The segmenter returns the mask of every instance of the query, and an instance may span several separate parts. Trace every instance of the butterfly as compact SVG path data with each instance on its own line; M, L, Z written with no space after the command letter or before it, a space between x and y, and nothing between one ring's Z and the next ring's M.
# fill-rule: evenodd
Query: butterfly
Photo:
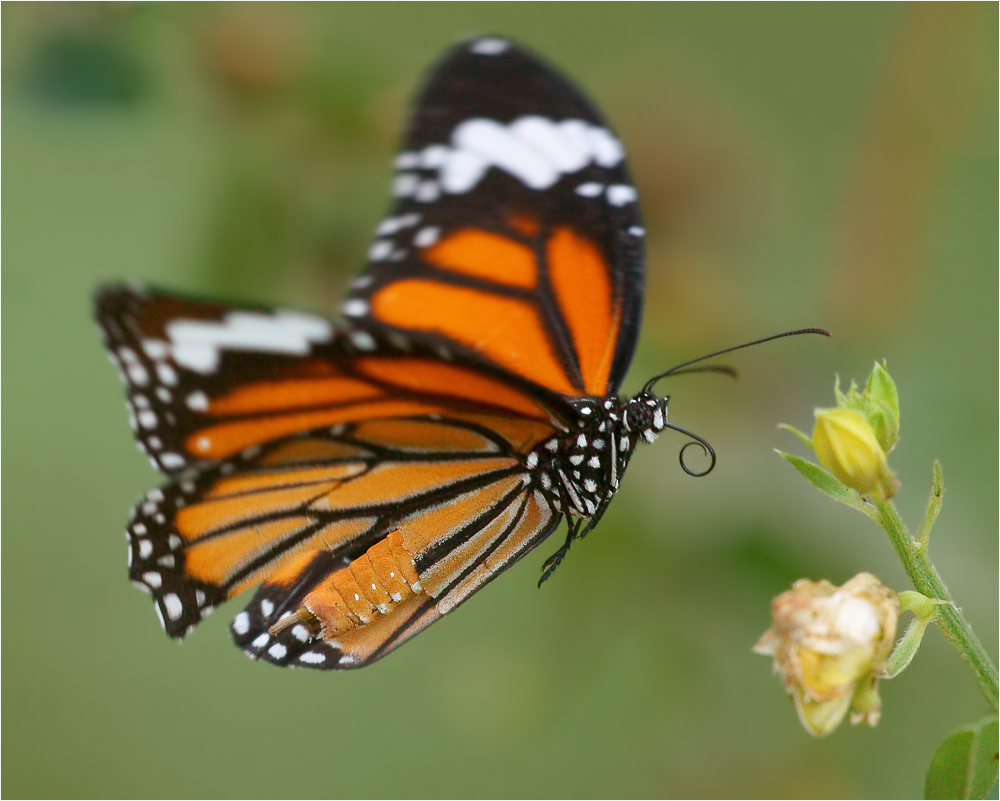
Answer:
M127 387L127 407L139 447L169 480L136 504L127 527L130 578L152 596L160 622L170 637L182 638L220 603L255 587L252 601L232 620L232 636L248 655L277 665L330 669L366 666L436 621L544 541L566 520L566 538L542 569L544 582L574 542L595 526L617 490L638 442L652 442L668 423L668 398L655 396L652 380L630 400L617 395L635 349L643 300L643 226L621 143L586 96L540 60L506 39L487 37L464 42L448 52L430 74L415 105L395 165L390 213L377 227L365 271L350 287L339 324L303 311L232 306L124 284L105 285L97 294L94 310L109 353ZM695 364L701 357L662 374L730 368Z

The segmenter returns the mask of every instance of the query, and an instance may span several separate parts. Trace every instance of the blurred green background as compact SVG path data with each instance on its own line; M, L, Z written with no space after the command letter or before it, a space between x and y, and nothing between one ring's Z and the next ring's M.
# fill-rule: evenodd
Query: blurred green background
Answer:
M4 505L3 795L105 797L604 797L910 797L919 795L932 750L950 729L982 716L986 707L973 680L938 630L932 630L912 667L884 687L882 724L813 740L801 728L768 661L749 650L769 624L769 600L801 576L840 582L865 569L901 591L909 587L880 529L811 489L771 449L802 450L778 422L810 429L814 406L831 405L834 374L863 381L875 359L886 358L902 395L902 438L890 461L903 482L897 505L911 525L921 520L935 457L942 460L948 495L931 544L934 560L991 654L997 654L997 339L997 5L602 4L64 5L4 3L2 8L4 255ZM212 618L179 647L162 635L147 600L127 582L122 528L133 501L160 480L132 445L119 386L89 316L90 293L105 279L133 278L184 291L334 311L345 282L361 268L371 229L385 210L391 155L409 99L425 69L454 40L485 31L516 37L573 76L604 109L626 144L649 230L647 316L627 392L656 371L704 352L798 325L827 326L836 338L787 340L733 356L742 380L691 376L670 382L672 419L713 442L720 462L709 478L691 479L677 465L677 435L641 451L603 522L540 592L534 586L552 540L442 623L374 666L355 672L282 671L246 660L226 631L239 601Z

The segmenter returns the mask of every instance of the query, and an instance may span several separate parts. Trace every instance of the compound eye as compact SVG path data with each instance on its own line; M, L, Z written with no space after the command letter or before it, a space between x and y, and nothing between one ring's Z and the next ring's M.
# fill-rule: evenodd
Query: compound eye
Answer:
M627 430L631 433L642 432L648 429L651 425L653 421L653 409L644 403L633 401L628 404L623 416L623 421Z

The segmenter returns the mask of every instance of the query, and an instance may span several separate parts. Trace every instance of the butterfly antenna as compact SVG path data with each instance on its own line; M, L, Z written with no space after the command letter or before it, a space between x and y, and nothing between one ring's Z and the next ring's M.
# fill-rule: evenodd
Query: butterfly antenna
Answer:
M785 337L806 334L820 334L828 337L832 335L828 331L818 328L804 328L784 332L710 353L678 364L661 374L654 377L648 381L644 388L644 393L651 393L654 385L659 381L671 375L687 372L720 372L735 376L735 371L723 365L705 365L700 368L688 369L690 365L730 352ZM704 448L708 443L702 443Z
M707 365L702 365L671 370L670 375L710 372L726 375L732 378L738 378L738 371L734 368L728 365L722 365L711 364Z

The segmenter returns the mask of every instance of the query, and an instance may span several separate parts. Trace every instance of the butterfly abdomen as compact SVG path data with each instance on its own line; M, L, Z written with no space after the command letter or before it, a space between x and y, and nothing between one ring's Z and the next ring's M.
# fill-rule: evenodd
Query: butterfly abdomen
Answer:
M397 530L374 545L366 552L346 566L331 573L304 597L297 616L318 634L328 638L341 634L359 626L366 625L378 616L387 614L421 589L413 558L403 546L403 534Z

